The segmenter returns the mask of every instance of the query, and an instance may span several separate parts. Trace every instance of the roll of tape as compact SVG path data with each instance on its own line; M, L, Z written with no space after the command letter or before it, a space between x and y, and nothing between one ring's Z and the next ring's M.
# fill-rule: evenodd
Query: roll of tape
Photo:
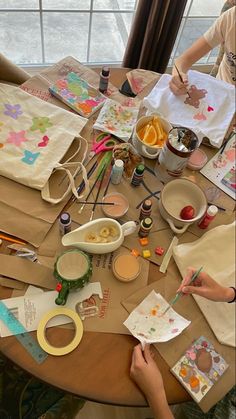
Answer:
M38 326L37 333L37 339L39 344L44 351L52 355L59 356L67 354L74 350L79 344L82 338L83 332L83 325L81 320L78 314L74 311L70 309L59 307L61 308L56 308L46 313L41 319ZM72 319L75 326L75 335L72 341L67 345L63 347L55 347L51 345L47 340L45 333L45 329L48 322L53 318L59 315L64 315Z

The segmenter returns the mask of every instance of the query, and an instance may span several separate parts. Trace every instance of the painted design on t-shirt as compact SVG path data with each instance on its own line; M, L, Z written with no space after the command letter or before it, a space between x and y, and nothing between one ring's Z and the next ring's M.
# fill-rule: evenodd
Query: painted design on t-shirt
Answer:
M189 89L188 90L189 95L186 98L184 102L184 103L194 107L198 109L200 105L200 100L206 97L207 92L208 94L207 90L203 89L198 89L195 85L191 85Z

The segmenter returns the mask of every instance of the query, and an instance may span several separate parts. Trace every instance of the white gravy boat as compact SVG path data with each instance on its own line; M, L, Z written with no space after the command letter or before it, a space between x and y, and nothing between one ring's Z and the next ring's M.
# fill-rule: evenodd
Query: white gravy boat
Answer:
M67 234L63 236L62 241L63 246L74 246L86 252L94 254L102 254L112 252L121 246L124 240L124 237L131 234L135 231L137 227L135 221L129 221L122 225L119 224L116 220L105 218L99 218L101 219L94 220L87 223ZM104 243L100 242L90 242L86 241L86 237L89 233L93 233L98 234L102 228L111 227L115 227L118 233L114 241Z

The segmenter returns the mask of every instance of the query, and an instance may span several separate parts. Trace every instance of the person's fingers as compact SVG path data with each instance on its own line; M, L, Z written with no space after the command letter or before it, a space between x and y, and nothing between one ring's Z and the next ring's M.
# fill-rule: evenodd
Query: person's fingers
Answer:
M204 290L201 289L203 288L192 286L185 286L182 288L182 292L185 294L194 294L202 296L204 296Z
M186 276L185 276L180 285L180 286L177 290L177 292L183 291L183 287L189 284L191 280L193 274L195 273L196 269L192 267L188 267L187 270Z
M148 344L146 344L144 349L144 353L143 354L145 359L147 363L153 360L150 350L150 345Z
M181 75L184 85L187 86L188 84L188 78L187 74L183 73L181 73Z

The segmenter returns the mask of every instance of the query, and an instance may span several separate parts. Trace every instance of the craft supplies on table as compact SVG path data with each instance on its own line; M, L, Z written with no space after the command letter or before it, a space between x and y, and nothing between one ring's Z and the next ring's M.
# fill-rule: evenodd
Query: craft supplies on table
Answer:
M124 195L117 192L111 192L113 193L108 194L103 197L103 203L106 204L113 203L114 205L112 206L106 205L102 207L104 213L107 217L115 219L119 219L120 218L126 214L129 208L129 202L127 198Z
M117 102L111 99L107 99L102 108L97 119L93 125L94 129L110 133L114 135L120 139L126 142L130 139L138 114L138 109L133 107L129 107L123 106Z
M26 329L18 319L17 317L18 311L17 307L12 308L8 308L6 304L2 301L0 301L0 319L8 329L12 335L15 335L17 339L20 343L27 351L33 358L36 362L40 364L47 358L47 354L43 351L36 340L30 335ZM2 332L1 335L2 337Z
M121 159L117 159L116 161L115 159L113 166L112 165L111 179L111 183L115 185L119 184L121 182L124 169L124 163Z
M221 355L217 352L211 343L203 336L194 341L190 347L186 349L185 353L171 369L171 371L189 393L198 404L206 394L216 383L228 368L228 365Z
M150 199L146 199L141 205L139 220L141 221L143 219L147 217L150 217L152 209L152 201Z
M218 211L218 210L217 206L213 205L210 205L207 210L205 214L198 224L198 227L202 229L206 229L209 225L211 222L215 217Z
M188 89L190 96L186 95L175 96L170 90L169 85L172 76L167 74L162 75L156 85L149 94L144 98L143 103L150 112L159 112L175 126L185 126L191 129L198 137L200 143L205 136L209 139L211 145L217 148L221 146L235 112L235 87L230 84L203 73L191 70L188 73L189 86Z
M39 344L43 350L49 354L56 356L60 356L65 355L73 351L79 344L82 338L83 334L83 325L79 315L78 316L77 312L68 308L55 308L44 314L39 323L37 330L37 339ZM72 320L75 327L75 334L72 341L68 345L64 346L57 347L50 344L47 340L45 330L48 322L57 316L61 316L61 315L67 317Z
M117 142L110 134L104 133L100 133L99 135L95 135L93 138L92 146L88 156L88 159L86 159L86 166L89 162L89 161L93 159L93 157L101 152L112 150L117 143Z
M110 75L110 69L106 66L104 66L100 74L99 87L99 91L102 93L106 93L108 88L108 84Z
M140 228L138 233L139 237L143 238L147 237L150 232L151 229L153 224L153 221L151 217L145 217L147 218L142 219L140 224Z
M189 129L185 127L177 127L170 130L166 141L163 147L160 152L160 154L155 166L155 174L161 181L166 182L182 175L183 171L187 164L190 157L193 152L198 146L198 141L197 137L194 132Z
M67 212L63 212L60 216L59 220L59 224L60 234L63 235L69 233L71 230L71 218L69 213Z
M138 277L141 271L141 267L139 259L130 253L131 254L121 254L115 257L115 258L112 263L112 271L115 277L122 282L128 282L132 281Z
M139 164L134 170L131 180L131 185L134 186L140 186L141 182L142 182L144 173L145 167L143 164Z
M168 304L161 294L151 291L148 295L131 313L124 324L129 330L141 343L144 348L145 343L165 342L170 340L179 335L188 326L192 323L181 316L171 308L165 316L160 315L164 310Z
M58 295L55 301L55 303L59 305L63 305L66 303L69 292L72 289L80 289L84 287L89 281L91 277L92 273L92 263L90 257L85 253L81 251L76 249L67 251L58 256L54 266L54 275L58 282L56 289L58 291Z
M224 145L224 143L222 147L215 155L199 172L208 179L220 189L222 190L228 195L235 200L236 198L236 169L235 165L236 151L236 134L234 133L230 140Z
M50 93L67 105L77 113L85 117L89 117L100 108L104 103L106 99L98 90L93 87L86 81L73 72L69 72L64 78L59 79L55 81L54 85L50 86L49 89Z

